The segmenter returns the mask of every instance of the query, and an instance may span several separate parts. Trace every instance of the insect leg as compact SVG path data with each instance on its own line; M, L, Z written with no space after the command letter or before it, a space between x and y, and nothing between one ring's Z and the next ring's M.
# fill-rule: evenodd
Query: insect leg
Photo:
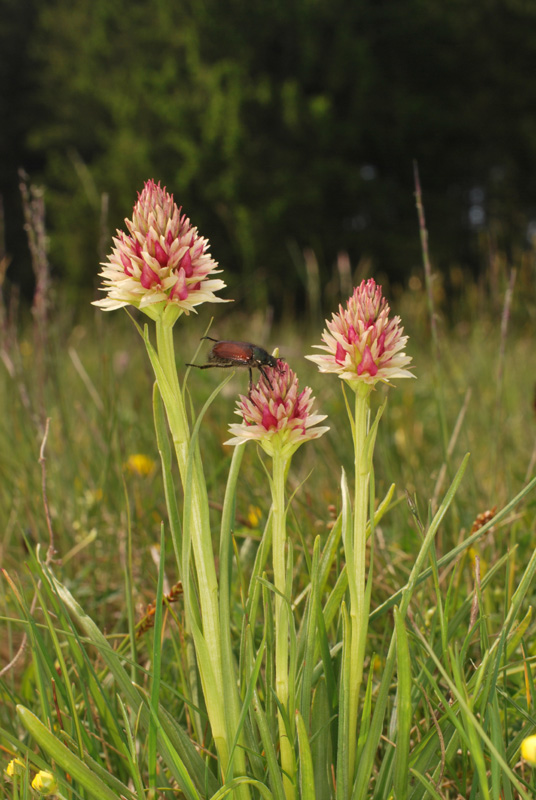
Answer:
M199 365L188 363L185 365L188 366L195 367L200 369L219 368L227 368L236 367L236 364L220 364L218 363Z
M273 390L273 386L263 366L259 364L258 363L258 367L263 376L268 383L271 389Z

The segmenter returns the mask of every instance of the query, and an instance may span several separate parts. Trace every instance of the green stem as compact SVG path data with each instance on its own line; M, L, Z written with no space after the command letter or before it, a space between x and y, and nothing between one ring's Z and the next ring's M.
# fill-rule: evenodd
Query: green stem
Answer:
M211 536L207 490L197 443L194 447L190 502L191 538L201 609L202 631L210 664L205 664L205 656L198 650L198 662L214 739L216 744L224 777L226 773L229 756L229 742L223 698L224 693L218 600L218 587ZM183 487L186 483L190 442L190 432L184 402L177 375L173 342L173 328L158 320L156 324L158 356L171 392L172 402L168 399L168 392L161 392L164 402L175 449ZM189 566L182 564L181 568L182 574Z
M274 605L275 613L275 672L276 694L281 706L285 710L289 725L293 724L294 712L289 707L289 622L290 603L287 595L285 478L289 461L279 452L275 451L273 457L272 508L272 542L275 597ZM293 745L289 738L289 732L282 715L278 710L281 763L283 775L283 783L286 800L294 800L296 796L295 790L296 786L295 776L296 772L295 757Z
M230 721L229 727L235 737L240 723L240 700L232 642L232 617L231 610L232 588L232 562L233 558L232 533L235 511L236 487L245 447L235 447L233 455L226 490L221 522L219 560L219 602L221 633L222 663L224 676L233 676L233 680L226 680L224 685L226 710ZM245 763L244 746L246 738L242 729L237 743L230 757L237 766L239 772L245 775ZM244 783L237 791L238 796L250 797L248 786Z
M353 525L353 575L348 574L348 580L353 582L351 598L356 600L350 605L350 625L351 649L348 712L349 772L350 787L353 783L355 767L359 697L362 679L368 623L368 611L365 600L366 574L366 536L368 501L368 492L371 465L366 446L369 407L371 387L361 383L355 391L355 407L353 433L354 443L355 487Z

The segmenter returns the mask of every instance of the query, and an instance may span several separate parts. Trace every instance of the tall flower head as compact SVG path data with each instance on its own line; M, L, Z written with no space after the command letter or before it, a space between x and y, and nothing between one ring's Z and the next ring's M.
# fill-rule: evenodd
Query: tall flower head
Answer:
M338 313L333 315L322 335L323 345L314 345L318 349L326 352L322 355L311 355L306 357L317 364L321 372L335 372L355 389L361 383L372 385L379 381L390 383L392 379L414 377L405 367L413 360L403 352L408 339L403 333L399 316L389 318L390 308L382 294L382 287L377 285L372 278L356 287L344 308L340 304Z
M276 451L288 458L307 440L319 438L330 428L326 427L315 427L327 417L312 413L314 400L309 387L300 392L296 375L284 361L278 359L278 368L266 368L269 383L263 375L248 396L240 396L235 413L242 417L242 422L230 425L229 431L235 436L224 444L239 445L249 440L257 440L268 455L273 456Z
M111 253L100 274L103 279L102 291L107 292L107 297L93 304L110 311L127 305L138 307L154 319L164 312L174 320L183 312L187 314L203 302L225 302L213 294L226 286L222 280L209 277L219 272L217 262L210 256L208 240L202 238L174 202L173 196L152 180L148 180L134 207L132 219L125 219L128 234L118 230Z

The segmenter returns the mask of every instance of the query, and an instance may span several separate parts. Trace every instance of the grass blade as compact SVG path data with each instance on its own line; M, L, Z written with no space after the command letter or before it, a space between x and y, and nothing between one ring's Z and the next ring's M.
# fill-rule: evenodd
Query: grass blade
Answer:
M411 723L412 725L411 678L411 663L407 633L404 622L397 608L395 608L395 620L397 663L397 734L394 764L394 794L395 800L406 800L408 793L409 753Z
M300 800L316 800L313 764L311 751L306 727L302 715L296 710L296 719L299 750L299 771L300 793Z
M26 729L32 736L41 748L92 796L100 800L120 800L120 795L112 790L77 756L73 753L50 731L41 722L30 710L19 704L17 711L19 718ZM128 788L124 787L125 796L131 796Z

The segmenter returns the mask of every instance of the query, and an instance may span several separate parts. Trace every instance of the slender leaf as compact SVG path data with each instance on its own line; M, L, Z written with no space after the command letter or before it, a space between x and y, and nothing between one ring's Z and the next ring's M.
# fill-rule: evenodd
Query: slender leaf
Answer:
M314 773L311 751L306 727L303 718L300 713L296 710L296 720L299 750L299 768L300 800L316 800Z
M17 713L22 723L41 748L92 796L100 800L120 800L120 795L111 789L77 756L73 753L50 731L40 721L30 710L18 704ZM124 786L124 795L130 795L128 788Z
M408 793L409 754L410 738L410 733L412 722L411 682L411 663L407 633L404 622L397 608L395 608L395 620L397 663L397 734L394 764L394 794L395 800L406 800Z

